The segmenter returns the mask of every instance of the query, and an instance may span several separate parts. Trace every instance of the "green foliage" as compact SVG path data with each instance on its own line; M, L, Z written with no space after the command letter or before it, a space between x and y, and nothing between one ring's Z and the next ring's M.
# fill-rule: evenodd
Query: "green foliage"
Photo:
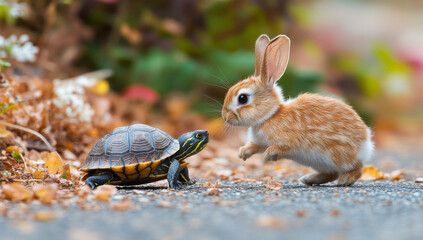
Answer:
M17 161L15 162L19 162L20 159L21 161L21 154L15 152L11 152L11 156Z
M0 69L3 70L7 68L7 67L11 67L11 64L7 61L0 59Z
M165 5L159 2L141 3L135 1L119 4L119 9L113 14L108 13L111 10L102 6L94 8L85 19L86 23L95 29L101 39L94 38L86 44L87 51L80 63L84 66L89 66L93 69L102 69L106 68L114 70L114 76L111 80L111 86L116 90L120 91L130 84L138 83L147 85L157 90L160 94L165 95L175 91L185 93L198 92L204 83L222 84L220 78L233 83L253 73L254 69L254 46L256 38L261 34L266 33L270 36L274 36L283 32L284 2L264 1L256 4L249 1L201 1L190 3L189 10L181 10L181 15L172 16L169 12L174 12L175 5ZM133 32L139 33L144 37L139 44L132 43L119 30L123 24L129 25ZM178 27L167 26L165 22L173 18Z
M8 110L17 106L14 104L9 104L11 105L6 105L0 106L0 114L2 114L6 112Z

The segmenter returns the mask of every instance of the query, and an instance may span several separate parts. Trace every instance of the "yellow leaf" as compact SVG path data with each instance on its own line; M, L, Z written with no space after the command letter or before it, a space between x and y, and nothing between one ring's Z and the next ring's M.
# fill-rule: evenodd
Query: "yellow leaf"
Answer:
M3 191L5 199L22 201L25 200L30 199L32 195L30 191L28 190L22 185L19 183L16 182L12 183L3 185Z
M13 135L13 133L3 128L0 128L0 138L5 138L12 137Z
M59 217L58 216L56 213L49 211L39 211L34 214L34 219L38 221L50 221L55 219Z
M99 80L94 86L89 89L99 95L104 95L108 92L110 88L109 84L107 80Z
M38 184L33 187L33 192L35 197L41 201L42 203L46 205L50 205L52 202L52 201L56 199L57 187L57 185L53 184L46 185L40 184Z
M71 177L70 168L69 164L65 164L61 166L59 170L59 174L60 174L62 178L69 180L71 180Z
M47 172L50 174L57 174L59 170L63 163L62 159L61 158L57 152L52 152L47 155L47 159L44 165L45 168L47 168Z
M382 180L386 179L386 178L385 174L373 166L364 166L363 171L363 173L360 179L360 180L369 181Z
M33 174L33 177L36 179L44 179L45 175L45 171L43 169L39 169L37 168Z
M117 189L115 186L107 185L103 185L94 190L94 195L97 200L108 202L111 196L113 196L116 192L117 194Z
M22 154L23 152L23 151L20 147L16 146L10 146L6 148L6 152L9 153L14 153L12 152Z

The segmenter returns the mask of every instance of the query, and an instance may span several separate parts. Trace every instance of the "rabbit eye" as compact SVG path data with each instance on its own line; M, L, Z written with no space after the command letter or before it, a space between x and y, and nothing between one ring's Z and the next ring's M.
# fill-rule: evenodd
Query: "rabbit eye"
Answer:
M239 94L238 100L239 104L244 104L248 102L248 96L245 94L241 94L240 96Z

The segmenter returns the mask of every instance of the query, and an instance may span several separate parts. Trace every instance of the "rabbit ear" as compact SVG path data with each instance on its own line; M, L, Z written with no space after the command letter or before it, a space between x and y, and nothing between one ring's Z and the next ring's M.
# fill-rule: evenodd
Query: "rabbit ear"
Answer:
M289 60L290 48L290 39L284 35L280 35L271 40L271 42L267 46L264 54L263 61L261 67L260 77L262 82L268 87L272 88L276 81L279 80L285 71Z
M260 75L263 58L265 51L266 48L270 41L269 37L267 35L263 34L256 40L255 49L255 71L254 76L258 76Z

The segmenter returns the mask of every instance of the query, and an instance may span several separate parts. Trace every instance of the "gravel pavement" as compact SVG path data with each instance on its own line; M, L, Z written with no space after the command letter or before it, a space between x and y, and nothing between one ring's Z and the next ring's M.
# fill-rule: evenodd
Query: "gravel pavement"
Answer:
M280 180L284 189L267 191L265 183L257 182L253 184L222 182L219 188L219 196L206 196L208 189L191 186L181 191L169 191L165 188L145 186L141 187L120 189L118 194L113 197L111 203L118 202L125 198L132 199L133 209L121 212L108 209L108 203L100 203L100 211L83 211L73 203L66 211L59 207L52 207L59 212L59 218L53 221L39 222L28 220L21 216L20 220L0 217L0 240L29 239L33 240L50 239L88 239L92 240L119 239L423 239L423 185L406 182L381 181L369 182L360 181L353 187L340 188L330 185L319 187L306 187L292 179ZM45 207L32 204L30 208L43 208ZM19 208L21 205L9 205L10 208Z

